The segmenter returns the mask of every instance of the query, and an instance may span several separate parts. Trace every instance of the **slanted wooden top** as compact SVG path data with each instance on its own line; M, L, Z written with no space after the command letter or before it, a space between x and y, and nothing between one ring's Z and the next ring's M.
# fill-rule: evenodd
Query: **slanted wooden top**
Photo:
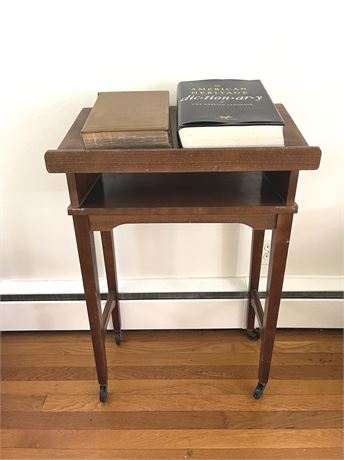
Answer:
M309 146L282 104L275 104L285 122L284 132L285 142L285 147L251 147L229 148L192 148L182 149L178 143L176 132L176 107L170 107L170 117L173 148L155 149L131 149L85 150L80 134L81 130L91 108L83 108L57 150L50 150L46 152L45 159L47 170L51 173L154 173L181 172L219 172L242 171L286 171L311 170L319 168L321 153L320 148Z

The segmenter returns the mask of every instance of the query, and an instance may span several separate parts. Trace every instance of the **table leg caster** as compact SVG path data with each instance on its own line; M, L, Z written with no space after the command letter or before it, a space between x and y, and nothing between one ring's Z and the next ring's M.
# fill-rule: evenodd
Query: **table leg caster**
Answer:
M101 383L99 393L99 398L100 402L105 402L107 399L107 385L102 385Z
M253 393L253 397L258 400L262 395L264 391L265 387L265 384L259 383L258 383Z
M250 341L251 340L256 341L260 339L260 331L258 329L254 329L252 330L247 330L247 335Z
M119 346L121 342L121 332L120 330L116 330L115 333L115 341L116 345L118 345Z

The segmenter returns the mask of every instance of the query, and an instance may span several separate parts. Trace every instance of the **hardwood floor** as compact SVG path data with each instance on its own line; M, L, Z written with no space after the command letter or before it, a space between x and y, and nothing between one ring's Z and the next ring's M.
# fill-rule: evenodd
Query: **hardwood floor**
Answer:
M294 331L280 330L277 334L269 384L262 398L257 401L252 398L252 392L257 382L259 343L247 340L244 331L182 331L126 332L121 346L117 348L110 330L107 339L109 375L109 396L106 404L99 403L97 384L89 333L3 333L1 339L2 371L1 397L2 458L31 459L258 459L326 459L343 458L343 337L341 331Z

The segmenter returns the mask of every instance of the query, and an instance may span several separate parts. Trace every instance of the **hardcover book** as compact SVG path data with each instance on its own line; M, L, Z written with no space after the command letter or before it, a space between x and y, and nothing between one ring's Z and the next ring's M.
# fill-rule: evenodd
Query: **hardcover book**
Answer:
M186 81L179 83L177 89L177 103L178 133L180 141L183 147L234 147L257 146L284 146L283 128L284 122L260 80L222 80L216 79L212 80Z
M156 147L170 147L169 124L169 91L128 91L126 92L100 92L81 131L81 135L86 149L96 149Z

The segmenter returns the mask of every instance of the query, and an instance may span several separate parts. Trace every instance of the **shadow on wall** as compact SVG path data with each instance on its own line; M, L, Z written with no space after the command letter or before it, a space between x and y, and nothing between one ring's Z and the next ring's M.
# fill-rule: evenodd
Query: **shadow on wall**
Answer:
M303 209L294 219L288 258L287 265L287 274L291 275L312 276L337 276L343 273L344 251L343 236L340 230L341 222L340 210L335 207L328 207L320 209Z
M242 226L238 224L215 224L129 224L115 228L115 239L118 269L121 277L208 277L241 276L238 271L240 256Z

